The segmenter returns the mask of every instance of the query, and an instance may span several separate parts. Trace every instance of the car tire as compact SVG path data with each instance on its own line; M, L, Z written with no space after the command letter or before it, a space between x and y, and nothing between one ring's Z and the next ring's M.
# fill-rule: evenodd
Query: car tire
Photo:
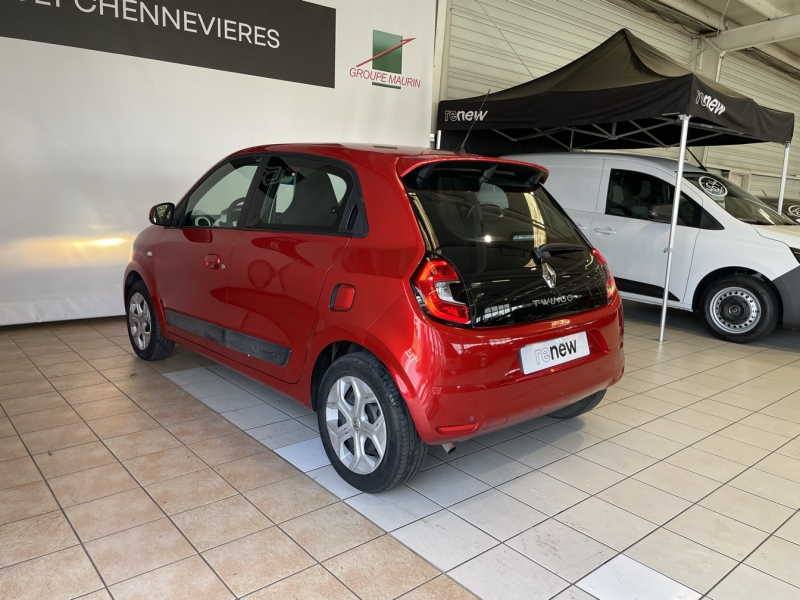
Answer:
M721 278L713 282L706 290L703 296L702 305L707 328L716 338L735 343L748 343L768 335L777 325L779 317L779 302L774 292L764 281L747 275L735 275Z
M162 336L160 323L147 288L141 280L134 283L128 291L126 299L126 310L128 334L133 350L140 359L151 361L163 360L170 354L175 346L174 342L166 339Z
M572 404L566 406L554 412L548 414L549 417L560 419L566 419L575 417L590 411L598 405L605 396L606 390L604 389Z
M420 438L404 400L387 369L375 356L366 352L356 352L337 359L327 370L320 385L317 411L319 427L323 445L333 467L348 484L364 492L377 493L391 489L408 481L419 471L427 453L427 446Z

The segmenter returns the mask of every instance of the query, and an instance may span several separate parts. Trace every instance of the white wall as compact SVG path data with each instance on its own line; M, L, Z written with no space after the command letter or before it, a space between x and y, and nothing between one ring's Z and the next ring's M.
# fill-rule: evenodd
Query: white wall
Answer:
M215 162L233 151L252 145L281 142L358 142L429 146L435 7L433 0L315 0L337 9L336 88L332 89L16 39L0 37L0 325L29 322L117 315L123 313L122 276L133 237L147 225L148 208L157 203L178 200L197 178ZM372 56L373 28L417 39L403 47L403 75L421 79L420 88L388 89L349 77L348 69Z

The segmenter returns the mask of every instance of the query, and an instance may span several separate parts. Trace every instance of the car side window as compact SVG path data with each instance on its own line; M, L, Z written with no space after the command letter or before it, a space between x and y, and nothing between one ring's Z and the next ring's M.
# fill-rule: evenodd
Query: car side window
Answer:
M260 156L235 159L220 166L205 179L189 196L182 222L183 227L236 227L258 165Z
M612 169L610 179L605 213L609 215L654 221L667 221L671 219L674 191L674 186L659 178L635 171ZM682 192L678 212L678 224L689 227L700 228L704 222L704 209Z
M354 187L353 177L345 169L326 162L303 158L272 156L258 183L248 226L258 228L303 231L337 232L346 206Z

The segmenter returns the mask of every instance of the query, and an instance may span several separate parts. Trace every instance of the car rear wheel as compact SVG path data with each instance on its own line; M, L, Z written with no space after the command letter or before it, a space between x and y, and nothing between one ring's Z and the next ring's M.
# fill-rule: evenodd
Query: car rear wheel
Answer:
M602 390L579 401L564 407L554 412L548 414L547 416L559 419L566 419L576 417L593 409L600 403L605 395L606 390Z
M126 301L129 338L133 349L139 358L150 361L162 360L170 354L175 346L173 342L162 337L160 324L147 289L142 281L136 281L129 290Z
M335 470L347 483L364 492L376 493L391 489L411 479L419 470L426 455L427 447L418 434L404 400L387 370L377 358L367 352L357 352L340 358L333 363L325 374L320 387L317 413L320 432L324 448Z
M766 283L756 278L744 275L736 275L722 278L711 284L704 294L703 305L706 324L711 333L720 339L737 343L749 343L767 335L776 327L779 316L779 308L776 296Z

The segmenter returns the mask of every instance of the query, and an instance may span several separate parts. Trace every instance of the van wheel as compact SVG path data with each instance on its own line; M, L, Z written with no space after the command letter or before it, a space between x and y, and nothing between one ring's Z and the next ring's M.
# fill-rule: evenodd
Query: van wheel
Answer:
M137 281L131 286L126 299L126 307L129 338L134 351L140 359L151 361L162 360L170 354L175 346L174 342L164 338L161 333L161 328L148 291L143 281Z
M762 281L753 277L741 275L735 275L722 278L712 283L705 292L703 298L703 307L706 324L711 333L720 339L736 343L748 343L768 335L776 326L779 316L779 304L774 292Z
M576 417L593 409L601 402L605 395L606 391L605 389L549 414L547 416L559 419L566 419Z
M427 453L427 446L419 436L404 400L386 368L377 358L367 352L358 352L341 357L330 366L322 379L317 412L322 443L334 469L347 483L364 492L376 493L391 489L409 480L418 472Z

